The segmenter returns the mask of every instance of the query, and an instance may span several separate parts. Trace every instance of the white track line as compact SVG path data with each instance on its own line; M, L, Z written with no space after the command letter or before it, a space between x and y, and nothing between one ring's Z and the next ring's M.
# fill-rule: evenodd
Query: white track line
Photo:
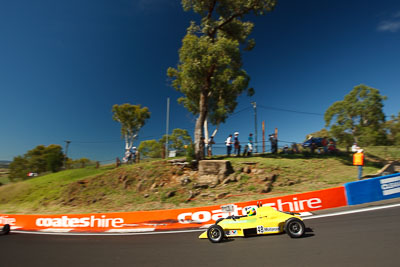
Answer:
M400 207L400 204L391 204L393 205L382 206L365 208L354 210L345 211L341 212L337 212L328 214L316 215L308 217L302 218L303 220L316 219L320 218L336 216L345 215L364 212L377 210L390 208L399 207Z
M40 230L38 231L42 232L49 232L60 233L69 232L75 229L72 228L49 228Z
M182 233L197 232L204 231L204 229L196 229L194 230L182 230L153 232L131 233L86 233L88 232L82 233L73 232L65 233L46 232L26 231L19 231L21 230L11 231L14 233L35 234L50 235L66 235L89 236L110 236L133 235L144 235L165 234ZM333 213L320 215L316 215L304 218L302 219L305 220L316 219L320 218L336 216L372 211L376 210L400 207L400 204L391 204L393 205L380 206L360 209Z
M105 232L110 233L136 233L151 232L155 231L155 228L137 228L135 229L113 229L105 231Z
M75 232L65 233L46 232L30 231L22 231L18 230L16 231L12 231L12 233L32 234L45 235L67 235L72 236L70 235L83 236L115 236L136 235L144 235L165 234L181 233L196 232L201 232L206 231L203 229L196 229L192 230L183 230L155 232L151 232L123 233L108 233L104 232L98 233L100 232L90 233L86 232L82 233Z

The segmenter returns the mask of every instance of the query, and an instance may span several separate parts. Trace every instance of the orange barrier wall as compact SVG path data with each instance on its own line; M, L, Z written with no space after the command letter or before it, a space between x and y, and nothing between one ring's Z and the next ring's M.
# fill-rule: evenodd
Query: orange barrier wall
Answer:
M249 206L256 205L258 201L262 202L263 206L268 205L282 211L304 212L330 208L339 207L347 205L344 187L337 187L328 189L298 194L238 203L234 203L235 209L233 213L229 214L222 212L219 205L203 207L169 210L142 211L115 213L77 214L55 215L14 215L0 214L0 225L7 223L11 225L12 229L42 231L79 232L142 232L163 230L184 229L197 229L205 225L214 223L217 219L231 215L242 215L245 207Z

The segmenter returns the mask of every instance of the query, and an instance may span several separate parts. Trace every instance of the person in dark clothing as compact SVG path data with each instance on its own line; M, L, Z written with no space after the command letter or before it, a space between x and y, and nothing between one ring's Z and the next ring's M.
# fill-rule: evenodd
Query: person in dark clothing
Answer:
M235 132L234 137L234 154L237 154L235 155L240 156L241 147L240 144L238 137L239 133L237 132Z
M276 154L278 149L278 143L277 139L276 139L274 134L271 134L269 137L269 138L271 145L271 152L272 154Z

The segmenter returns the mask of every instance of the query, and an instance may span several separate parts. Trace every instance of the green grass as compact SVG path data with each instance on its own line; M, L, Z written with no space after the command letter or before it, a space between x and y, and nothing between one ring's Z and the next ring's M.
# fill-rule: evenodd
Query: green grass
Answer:
M8 184L10 181L8 177L8 169L4 168L0 168L0 184L3 185Z
M20 213L24 214L55 213L78 213L147 210L189 207L220 204L260 199L333 187L342 185L347 182L357 180L357 168L352 165L351 155L330 156L320 155L267 155L261 157L241 158L229 157L239 181L206 189L200 189L193 187L196 181L197 173L191 170L171 165L162 160L145 162L116 168L112 165L99 168L89 167L82 169L69 170L40 176L29 180L7 184L0 187L0 213ZM383 165L388 158L399 159L399 152L394 148L366 148L368 159L364 168L364 175L375 174ZM265 183L264 178L271 174L279 175L268 194L260 193ZM246 166L251 166L252 172L248 174L239 172ZM190 177L191 183L184 185L180 184L183 177ZM193 191L197 193L196 197L189 202L185 201ZM229 194L226 198L216 199L216 195ZM167 195L172 191L176 192L171 198Z
M400 146L376 146L374 147L366 147L365 150L366 155L377 159L378 160L389 160L387 161L394 160L400 160Z

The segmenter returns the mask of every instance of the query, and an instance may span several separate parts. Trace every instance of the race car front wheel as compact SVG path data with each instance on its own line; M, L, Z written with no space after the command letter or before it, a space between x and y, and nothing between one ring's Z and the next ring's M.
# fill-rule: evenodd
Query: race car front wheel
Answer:
M1 234L5 235L9 233L10 231L10 225L9 224L5 224L2 229Z
M217 243L221 242L224 237L224 232L221 226L217 225L213 225L209 227L207 231L207 236L209 240L213 243Z
M287 220L285 224L285 231L289 236L293 238L297 238L303 236L305 232L305 227L304 222L297 218L292 218L288 220Z

